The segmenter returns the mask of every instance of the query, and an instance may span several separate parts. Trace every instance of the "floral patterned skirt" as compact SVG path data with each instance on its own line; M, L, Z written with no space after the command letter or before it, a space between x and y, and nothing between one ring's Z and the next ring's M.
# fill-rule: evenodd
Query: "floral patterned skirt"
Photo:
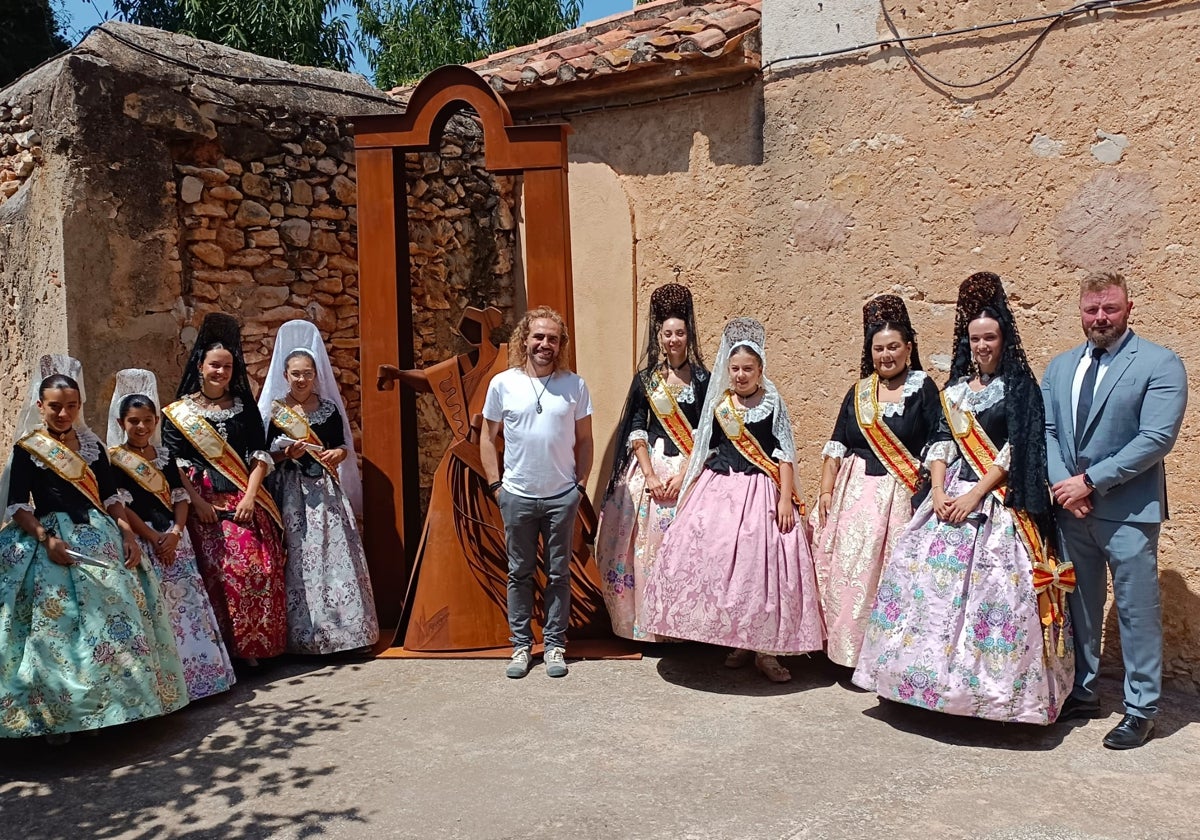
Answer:
M889 474L878 476L866 475L866 462L858 456L850 455L842 460L836 479L825 527L820 529L816 511L810 518L814 531L812 550L827 633L826 651L831 662L852 668L857 664L863 638L885 559L890 556L898 538L912 518L910 495L905 487Z
M92 730L169 713L188 703L184 677L156 575L145 560L136 570L125 569L121 534L111 518L93 509L86 524L75 524L65 514L53 513L41 517L42 525L55 531L73 550L109 563L113 568L78 565L60 566L51 561L43 547L12 522L0 532L0 737L22 737Z
M676 506L674 502L663 504L656 502L645 489L645 478L635 459L617 484L611 497L605 502L600 515L596 545L596 558L605 601L615 635L634 640L656 642L668 640L643 629L647 614L644 599L645 580L652 570L667 528L675 518ZM655 473L664 482L686 468L687 460L683 455L669 456L663 455L664 443L660 439L649 452Z
M775 520L780 493L773 479L764 474L721 474L705 469L682 504L660 548L656 564L646 582L647 630L656 634L773 654L797 654L821 649L825 634L819 607L813 563L798 511L796 527L784 535Z
M363 547L348 500L331 476L308 477L298 469L280 467L270 478L273 492L284 518L284 536L289 560L286 569L287 650L296 653L325 654L371 646L379 639L379 629L372 588Z
M933 512L932 495L921 505L884 567L853 682L885 698L945 713L1010 722L1052 724L1072 687L1074 658L1070 622L1044 630L1040 619L1029 554L1016 534L1011 512L990 493L977 510L987 518L980 524L951 525L939 520ZM945 490L952 498L968 491L976 484L958 479L958 466L950 466Z
M165 566L155 554L150 543L139 536L138 541L144 555L151 560L160 578L165 608L169 617L182 664L189 698L195 700L226 691L236 683L236 677L228 654L221 637L217 620L204 586L190 538L185 531L177 545L174 563Z
M285 651L287 634L284 579L285 554L276 523L261 506L256 505L251 523L244 525L233 521L227 514L213 524L202 524L194 513L189 517L188 526L201 574L224 641L230 656L244 659L277 656ZM231 513L245 496L242 492L215 493L208 475L193 467L188 470L189 477L198 494L221 512Z

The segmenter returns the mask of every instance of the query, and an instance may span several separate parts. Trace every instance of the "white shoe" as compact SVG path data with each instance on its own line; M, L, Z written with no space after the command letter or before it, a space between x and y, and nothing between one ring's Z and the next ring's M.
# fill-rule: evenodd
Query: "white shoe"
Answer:
M568 668L565 661L565 652L563 648L557 647L550 647L545 650L544 657L544 661L547 675L551 677L565 677L568 673Z
M514 649L509 663L506 669L506 673L507 677L515 679L522 678L528 674L531 664L530 649L527 647L519 647Z

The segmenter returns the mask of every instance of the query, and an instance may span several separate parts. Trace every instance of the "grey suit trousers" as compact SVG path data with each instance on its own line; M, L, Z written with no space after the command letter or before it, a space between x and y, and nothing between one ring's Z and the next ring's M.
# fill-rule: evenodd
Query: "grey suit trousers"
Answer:
M1063 557L1074 564L1078 588L1068 596L1075 636L1075 685L1071 695L1082 701L1096 701L1108 573L1111 569L1125 672L1125 713L1152 720L1157 714L1161 688L1162 660L1162 627L1157 565L1157 549L1161 525L1157 523L1113 522L1090 516L1080 519L1059 508L1058 515Z

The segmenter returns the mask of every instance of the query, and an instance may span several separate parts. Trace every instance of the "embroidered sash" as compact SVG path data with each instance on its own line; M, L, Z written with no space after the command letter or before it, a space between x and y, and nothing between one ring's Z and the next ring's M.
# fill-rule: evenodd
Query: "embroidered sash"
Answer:
M884 421L877 395L878 374L874 374L860 380L855 389L855 411L857 423L873 452L893 477L907 488L910 495L915 493L920 483L920 464L907 449L894 432Z
M727 392L725 398L720 401L714 411L716 419L729 440L748 461L772 478L782 491L780 465L767 454L761 444L746 427L741 417L734 406L731 393ZM799 508L801 517L806 516L806 506L792 487L791 494L793 500Z
M107 513L101 497L97 478L85 459L73 450L59 442L41 430L35 430L18 441L18 445L56 474L80 491L98 511Z
M673 443L684 456L690 457L694 447L693 430L690 423L680 407L674 395L660 375L655 373L647 389L646 395L652 411Z
M192 405L189 400L183 399L169 405L163 411L183 435L210 464L244 493L248 490L249 473L242 459ZM279 527L283 527L281 513L265 488L260 486L255 502L267 512Z
M110 462L124 471L142 488L154 496L168 512L173 512L174 506L171 500L171 490L166 477L156 465L137 454L121 446L109 449Z
M312 429L305 416L289 407L281 401L276 400L271 403L271 421L295 440L319 446L324 448L324 444ZM331 476L336 483L339 477L337 471L329 466L319 459L315 459Z
M1010 509L1014 519L1016 533L1030 555L1033 568L1033 578L1042 624L1047 627L1052 623L1062 625L1066 616L1065 595L1074 590L1076 583L1074 565L1056 557L1051 546L1045 544L1038 528L1027 511ZM943 390L941 397L943 410L960 452L981 479L993 465L999 450L977 422L973 413L962 410L950 403ZM1003 505L1008 488L1005 481L991 491ZM1059 656L1064 654L1061 634L1059 640Z

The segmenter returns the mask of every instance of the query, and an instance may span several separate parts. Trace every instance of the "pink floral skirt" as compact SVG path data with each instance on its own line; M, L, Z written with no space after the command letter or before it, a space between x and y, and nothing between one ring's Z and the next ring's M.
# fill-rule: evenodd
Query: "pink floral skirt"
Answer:
M763 473L722 475L705 469L680 508L661 545L656 563L645 584L646 629L659 635L775 654L798 654L821 649L825 635L819 607L813 562L798 511L795 529L784 535L775 522L780 492L772 479Z
M831 662L851 668L856 666L884 561L891 555L897 539L912 518L910 495L905 487L890 475L868 476L863 458L851 455L842 461L836 479L825 527L820 529L815 510L810 520L814 528L812 548L827 635L826 651Z
M1010 722L1053 724L1073 684L1073 641L1069 620L1063 628L1042 628L1029 555L1015 533L1012 513L990 493L977 510L986 518L979 524L952 525L939 520L932 510L932 496L921 505L884 566L853 682L888 699L945 713ZM958 479L958 466L950 466L945 491L953 498L970 490L975 483Z
M605 602L612 622L613 632L623 638L654 642L668 640L646 631L645 581L654 568L661 543L676 514L676 502L659 503L645 490L645 478L635 459L602 507L595 552ZM649 452L655 473L663 481L677 475L687 464L683 455L665 456L661 439Z

